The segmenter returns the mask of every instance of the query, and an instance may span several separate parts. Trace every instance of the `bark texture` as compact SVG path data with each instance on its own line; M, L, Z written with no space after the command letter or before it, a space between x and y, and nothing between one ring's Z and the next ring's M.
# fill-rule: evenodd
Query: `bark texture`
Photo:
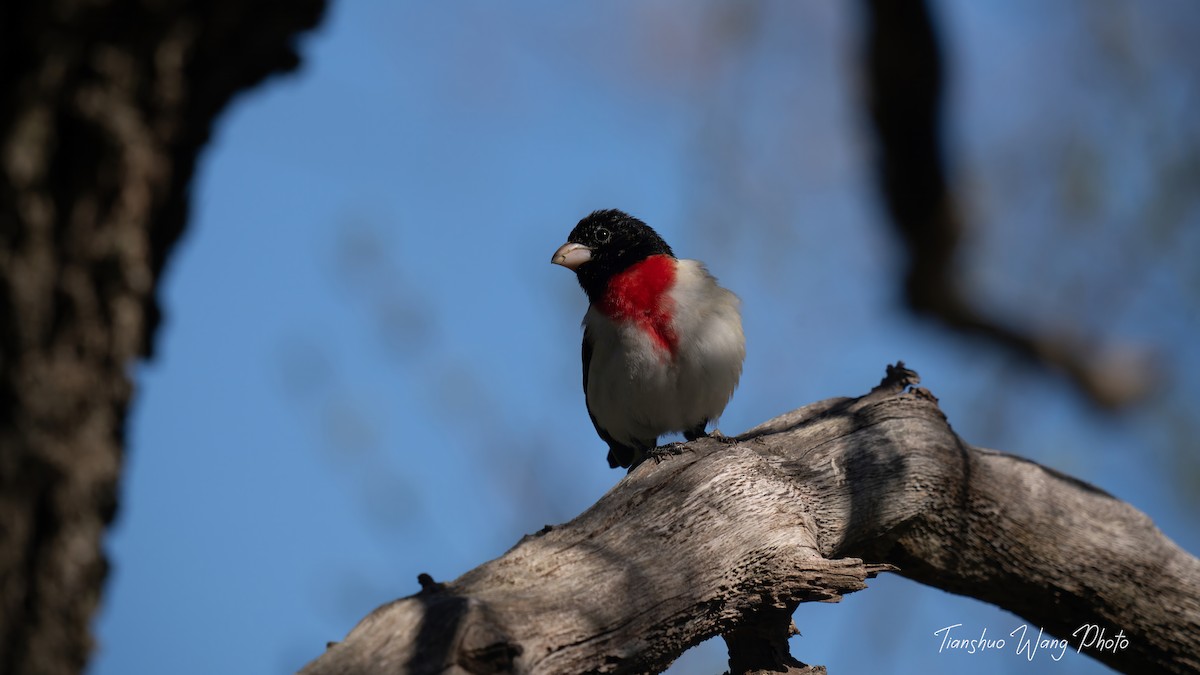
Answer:
M91 646L88 626L99 599L107 567L100 540L116 509L125 415L132 391L129 372L135 359L148 353L159 314L153 291L169 252L185 227L188 186L199 150L208 138L213 120L234 93L299 63L293 44L297 33L315 25L323 10L323 0L183 2L22 0L0 3L0 673L62 675L82 671Z
M900 363L868 396L819 402L781 416L743 434L733 447L708 438L690 443L682 456L640 465L591 508L571 522L526 537L504 555L442 585L422 574L423 591L379 608L302 671L303 675L410 673L636 673L661 671L686 649L717 634L729 643L731 672L821 672L786 653L792 611L800 601L833 601L865 586L865 579L889 568L926 584L994 603L1065 639L1085 623L1123 631L1129 646L1116 651L1083 651L1123 672L1196 672L1200 667L1200 562L1165 537L1144 514L1095 487L1015 456L968 446L951 430L933 398Z

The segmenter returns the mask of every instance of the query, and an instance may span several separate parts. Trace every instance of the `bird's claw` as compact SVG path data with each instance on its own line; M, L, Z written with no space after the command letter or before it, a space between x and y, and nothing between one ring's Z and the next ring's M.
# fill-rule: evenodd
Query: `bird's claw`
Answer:
M739 442L736 437L727 436L717 429L713 429L713 431L708 434L708 437L721 443L728 445L735 445Z
M645 450L645 457L648 459L654 459L656 463L660 463L667 458L673 456L677 456L683 454L685 444L680 442L673 442Z

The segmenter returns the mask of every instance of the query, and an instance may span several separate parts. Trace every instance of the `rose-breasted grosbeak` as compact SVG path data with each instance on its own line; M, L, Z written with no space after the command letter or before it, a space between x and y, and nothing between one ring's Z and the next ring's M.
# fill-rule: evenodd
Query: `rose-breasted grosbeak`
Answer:
M595 211L580 221L550 261L574 271L591 304L583 320L583 383L588 411L599 436L609 444L608 461L611 467L633 467L642 461L664 433L682 432L688 441L704 436L707 423L721 416L740 378L745 352L738 297L719 285L699 261L677 259L665 241L642 221L618 210Z

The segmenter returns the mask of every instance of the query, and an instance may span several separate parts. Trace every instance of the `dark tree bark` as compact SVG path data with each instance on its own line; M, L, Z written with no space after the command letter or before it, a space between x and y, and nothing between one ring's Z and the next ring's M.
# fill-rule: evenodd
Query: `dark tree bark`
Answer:
M153 293L165 261L186 223L188 187L199 150L207 140L215 117L235 93L297 64L296 34L317 24L324 0L182 2L19 0L0 3L0 673L62 675L81 672L92 646L88 626L99 599L107 568L100 541L116 510L125 416L132 389L128 374L135 359L148 354L159 313Z
M833 601L865 586L865 579L888 569L931 586L991 602L1076 645L1074 632L1088 623L1123 632L1128 644L1114 651L1082 651L1124 672L1192 673L1200 669L1200 561L1166 538L1143 513L1097 488L1013 455L972 447L953 433L932 397L901 364L872 393L857 399L835 399L812 404L752 429L730 446L709 438L691 442L682 456L641 464L588 511L566 524L524 538L506 554L442 585L422 574L422 592L379 608L302 671L302 675L376 675L403 673L636 673L661 671L690 646L720 634L729 644L731 672L821 672L794 659L786 651L792 612L800 601Z

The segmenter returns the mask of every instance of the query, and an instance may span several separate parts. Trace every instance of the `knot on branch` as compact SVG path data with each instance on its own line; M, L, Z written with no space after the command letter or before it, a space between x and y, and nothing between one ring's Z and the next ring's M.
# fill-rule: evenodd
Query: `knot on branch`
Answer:
M887 365L885 376L871 392L890 393L899 393L921 382L920 377L917 372L905 366L904 361L898 361L893 365Z
M421 587L420 593L428 594L429 593L435 593L444 589L445 585L436 581L427 573L420 573L417 578L418 582Z
M885 376L878 385L869 392L866 398L873 398L894 395L907 392L935 404L939 401L928 389L916 386L921 380L917 372L905 366L904 361L897 361L895 365L887 365Z

